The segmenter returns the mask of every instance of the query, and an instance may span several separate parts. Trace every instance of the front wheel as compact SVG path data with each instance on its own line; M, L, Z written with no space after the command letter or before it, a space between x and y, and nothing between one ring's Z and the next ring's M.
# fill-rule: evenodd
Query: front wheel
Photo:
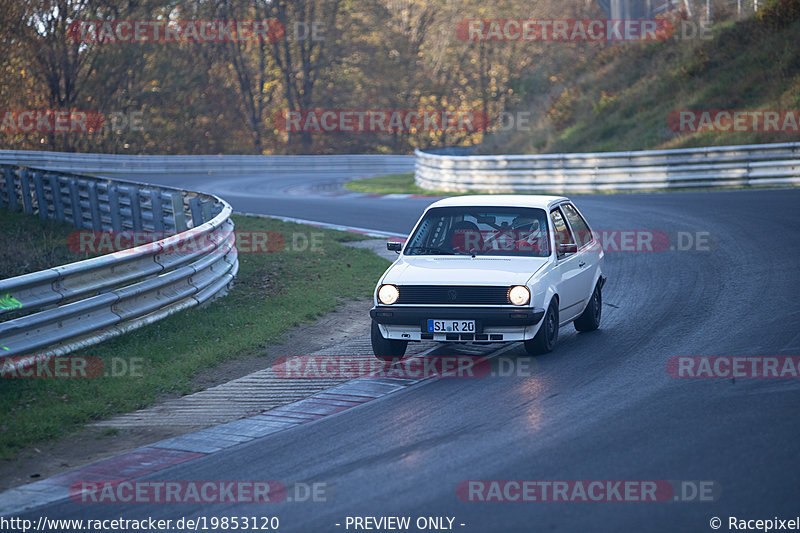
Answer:
M408 341L385 339L381 333L378 324L372 320L371 331L371 343L374 356L382 361L389 362L401 359L404 355L407 347Z
M596 286L588 304L584 311L574 322L575 329L580 332L587 332L597 330L600 324L602 308L602 296L599 282Z
M554 299L550 304L538 332L534 338L524 342L525 349L529 355L538 355L548 353L552 351L558 338L559 324L557 301Z

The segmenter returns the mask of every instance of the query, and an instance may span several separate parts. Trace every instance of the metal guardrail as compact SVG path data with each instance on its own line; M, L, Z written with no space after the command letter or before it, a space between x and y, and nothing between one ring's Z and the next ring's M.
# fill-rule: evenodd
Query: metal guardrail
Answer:
M711 147L670 150L574 154L459 156L431 152L416 151L415 180L420 187L431 190L464 192L469 190L494 192L569 193L702 187L707 188L739 186L789 186L800 185L800 142L755 145Z
M0 356L19 355L47 356L65 353L155 321L179 310L197 305L224 293L239 270L230 205L219 197L171 188L12 165L0 165L0 207L16 209L45 218L70 222L78 230L152 232L164 238L156 242L0 281L0 321L4 315L12 317L0 323L0 343L4 348Z
M13 164L34 167L41 169L99 175L143 178L149 175L182 174L203 174L227 176L250 174L313 174L317 176L353 177L414 171L414 155L331 155L319 156L307 155L285 156L232 155L200 156L136 156L105 154L86 154L38 151L0 150L0 164Z

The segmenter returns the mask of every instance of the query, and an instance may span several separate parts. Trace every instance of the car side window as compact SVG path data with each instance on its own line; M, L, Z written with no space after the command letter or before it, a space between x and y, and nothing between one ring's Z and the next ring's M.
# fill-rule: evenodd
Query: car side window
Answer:
M585 220L572 204L563 204L561 208L572 230L577 242L578 248L582 248L592 242L593 238L591 230Z
M575 244L575 241L570 230L567 225L559 208L555 208L550 212L554 230L555 246L558 260L566 256L560 251L559 246L563 244Z

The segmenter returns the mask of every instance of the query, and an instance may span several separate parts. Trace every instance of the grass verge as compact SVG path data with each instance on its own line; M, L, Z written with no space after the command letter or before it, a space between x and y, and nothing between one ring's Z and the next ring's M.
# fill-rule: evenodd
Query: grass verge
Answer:
M0 280L42 270L55 266L86 259L89 255L73 253L65 245L67 237L75 229L71 224L52 220L44 220L32 215L0 208L0 226L3 230L0 234L0 249L5 251L0 257Z
M413 172L407 173L393 174L364 178L357 179L349 181L344 185L346 189L358 192L376 194L415 194L429 196L450 196L462 194L473 194L471 193L457 193L441 191L431 191L423 189L416 185Z
M287 246L275 253L241 253L238 277L230 294L206 306L178 313L159 322L72 354L113 360L123 375L117 377L105 376L89 379L3 379L0 395L0 459L13 459L20 450L39 442L62 438L79 430L86 423L142 408L168 396L182 395L194 392L193 378L202 371L214 367L223 361L261 353L268 344L275 342L292 327L312 320L334 309L341 300L366 297L372 292L374 283L389 263L369 251L345 246L342 242L362 239L357 235L257 217L234 216L237 231L281 232Z

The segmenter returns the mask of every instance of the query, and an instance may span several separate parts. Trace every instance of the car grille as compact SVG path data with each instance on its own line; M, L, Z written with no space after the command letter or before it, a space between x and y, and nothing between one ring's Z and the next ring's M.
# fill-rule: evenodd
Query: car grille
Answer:
M403 285L398 287L399 291L399 298L396 304L433 304L456 305L511 305L508 296L509 286L457 286Z

